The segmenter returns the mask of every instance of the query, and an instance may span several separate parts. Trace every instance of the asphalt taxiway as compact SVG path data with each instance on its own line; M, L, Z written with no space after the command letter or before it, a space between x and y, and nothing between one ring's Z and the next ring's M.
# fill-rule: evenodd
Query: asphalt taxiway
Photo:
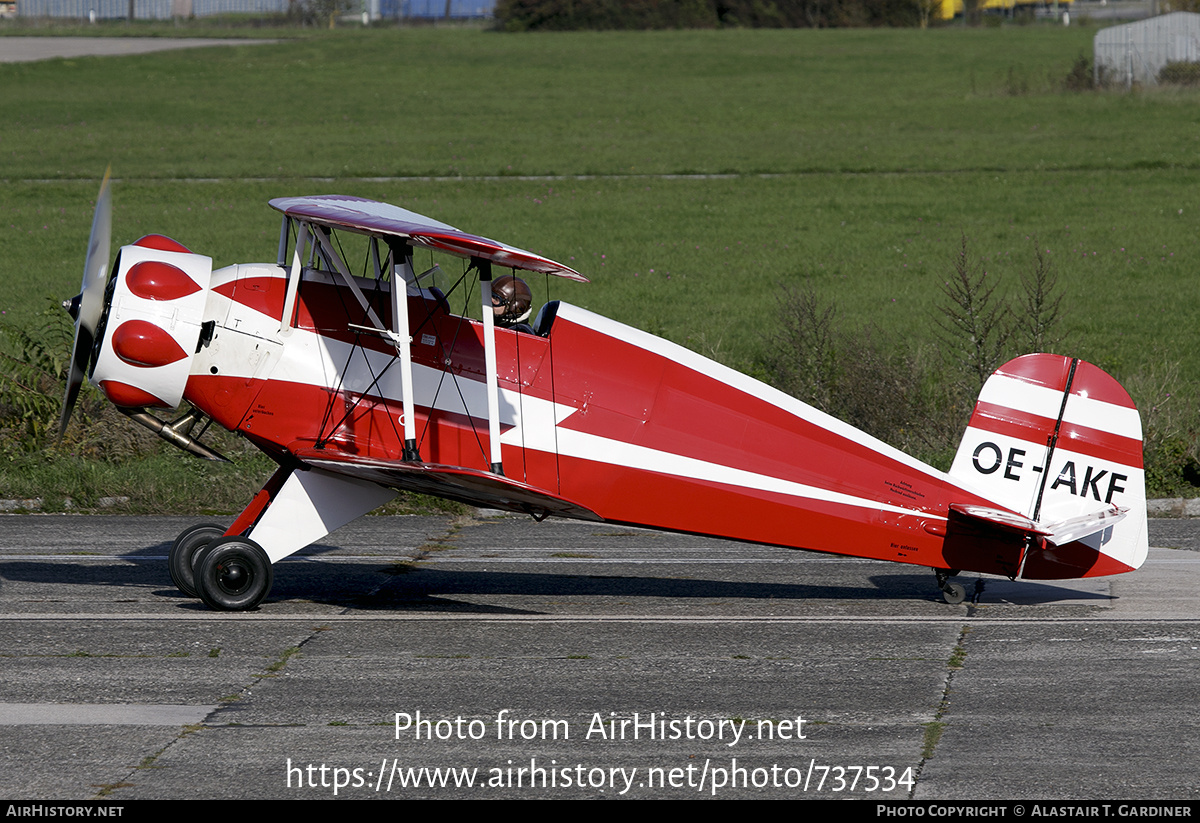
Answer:
M17 799L268 798L750 797L912 799L1194 800L1200 797L1200 717L1193 707L1200 684L1199 521L1152 520L1150 560L1135 574L1084 581L1037 583L964 575L969 601L944 605L928 570L603 525L496 517L366 517L276 566L273 593L253 614L217 614L172 588L164 561L171 539L192 519L10 514L0 520L0 796Z
M187 48L240 45L254 45L276 41L260 39L194 38L120 37L99 37L8 36L0 38L0 63L17 62L28 62L58 58L69 59L98 56L121 56Z

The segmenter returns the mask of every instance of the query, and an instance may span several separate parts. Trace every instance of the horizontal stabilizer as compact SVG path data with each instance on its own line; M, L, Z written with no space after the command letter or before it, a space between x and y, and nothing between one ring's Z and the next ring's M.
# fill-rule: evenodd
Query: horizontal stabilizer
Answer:
M1110 528L1125 518L1129 510L1115 507L1101 512L1077 516L1051 524L1039 523L1016 513L982 506L965 504L951 504L950 509L958 515L992 526L1041 536L1050 544L1058 546L1081 540Z
M1049 532L1042 526L1028 518L1013 512L976 505L962 504L950 504L951 511L963 517L989 525L1013 531L1018 531L1045 536Z
M1079 516L1042 527L1046 529L1045 536L1046 541L1057 546L1080 540L1110 528L1125 518L1129 510L1115 507L1101 512Z

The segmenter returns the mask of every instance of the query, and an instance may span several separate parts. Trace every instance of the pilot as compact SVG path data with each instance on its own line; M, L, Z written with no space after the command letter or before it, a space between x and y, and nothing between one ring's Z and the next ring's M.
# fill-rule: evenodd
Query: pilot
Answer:
M532 314L532 291L524 280L511 275L506 275L493 280L491 294L494 317L497 325L527 333L533 333L533 328L526 322Z

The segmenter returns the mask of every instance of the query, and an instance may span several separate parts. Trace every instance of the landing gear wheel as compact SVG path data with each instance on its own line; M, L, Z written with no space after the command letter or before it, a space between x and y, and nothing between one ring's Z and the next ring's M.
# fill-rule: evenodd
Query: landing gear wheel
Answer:
M272 565L264 550L254 542L240 537L224 537L213 542L205 549L195 568L195 584L201 599L213 609L224 611L244 611L256 608L268 595L273 581Z
M176 538L169 552L168 565L171 580L182 593L190 597L197 596L194 574L194 566L198 558L198 552L210 543L224 534L226 528L213 524L201 524L186 529Z
M962 603L965 599L965 587L959 583L949 582L942 588L943 598L947 604L954 605Z
M934 569L938 587L943 592L943 598L947 604L954 605L962 603L965 598L965 587L957 583L951 582L950 578L959 574L961 570L947 569Z

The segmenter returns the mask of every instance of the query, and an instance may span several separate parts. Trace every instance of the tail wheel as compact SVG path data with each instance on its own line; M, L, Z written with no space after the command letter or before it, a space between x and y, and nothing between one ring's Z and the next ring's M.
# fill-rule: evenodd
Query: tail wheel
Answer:
M211 542L198 559L195 571L195 584L201 599L213 609L224 611L244 611L256 608L268 596L273 580L272 565L264 550L254 542L240 537L224 537Z
M949 582L942 590L944 600L947 604L954 605L962 603L965 599L965 587L961 584L953 582Z
M210 543L224 535L225 528L215 524L201 524L186 529L176 538L169 552L168 565L171 580L182 593L190 597L197 596L194 573L194 566L198 560L198 552Z
M965 587L961 584L953 582L949 579L959 574L961 570L941 569L934 569L938 586L942 593L944 601L948 604L955 605L962 603L965 599L966 593Z

